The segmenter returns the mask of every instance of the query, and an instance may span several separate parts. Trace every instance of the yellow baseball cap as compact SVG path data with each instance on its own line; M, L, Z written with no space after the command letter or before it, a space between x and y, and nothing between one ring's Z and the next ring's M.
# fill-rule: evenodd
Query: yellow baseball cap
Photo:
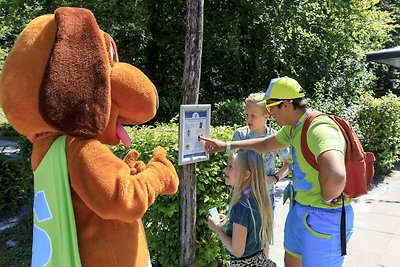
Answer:
M290 99L303 98L305 95L304 91L300 84L295 80L286 76L282 77L278 78L272 79L269 85L265 95L266 99Z

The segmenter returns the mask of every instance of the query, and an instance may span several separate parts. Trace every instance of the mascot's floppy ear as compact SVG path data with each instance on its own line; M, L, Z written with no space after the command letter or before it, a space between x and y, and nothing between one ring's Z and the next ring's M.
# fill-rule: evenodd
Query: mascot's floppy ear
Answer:
M57 25L57 32L55 42L43 78L39 94L39 110L45 121L59 131L76 137L94 137L103 131L108 123L111 106L111 98L110 65L104 42L104 36L91 12L87 9L62 7L55 11L55 18Z

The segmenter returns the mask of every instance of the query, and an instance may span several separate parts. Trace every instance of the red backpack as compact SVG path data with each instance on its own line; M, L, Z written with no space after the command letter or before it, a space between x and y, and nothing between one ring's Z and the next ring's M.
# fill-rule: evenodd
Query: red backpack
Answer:
M318 170L318 166L315 157L310 150L307 143L307 136L306 134L309 127L314 118L322 115L331 118L339 127L347 142L347 149L345 157L346 177L346 183L344 191L349 197L354 198L366 194L374 176L374 165L375 157L373 153L369 152L365 152L357 135L347 121L335 115L322 113L317 111L312 111L307 117L304 123L301 136L301 144L302 152L306 160L314 169Z
M365 152L357 135L347 121L335 115L322 113L317 111L312 111L307 117L304 123L301 135L301 146L302 152L306 160L314 169L318 170L318 165L315 159L315 157L310 150L307 143L307 132L312 120L321 115L330 117L339 127L346 140L347 148L345 157L346 179L346 183L344 191L349 197L354 198L366 194L368 188L371 184L374 173L374 165L375 157L373 153L369 152ZM342 206L340 230L341 248L342 256L346 255L346 215L343 197L341 193L342 201Z

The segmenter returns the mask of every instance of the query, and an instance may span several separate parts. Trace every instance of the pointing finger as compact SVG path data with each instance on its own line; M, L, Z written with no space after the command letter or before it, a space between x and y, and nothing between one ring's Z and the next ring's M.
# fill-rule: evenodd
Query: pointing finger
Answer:
M212 141L212 139L199 135L198 138L200 140L208 142Z

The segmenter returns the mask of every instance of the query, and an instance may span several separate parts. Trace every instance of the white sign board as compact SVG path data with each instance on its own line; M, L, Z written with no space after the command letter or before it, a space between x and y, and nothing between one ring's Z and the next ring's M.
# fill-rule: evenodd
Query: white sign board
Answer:
M179 145L179 160L178 165L184 165L196 162L208 160L210 156L206 152L204 146L204 142L199 140L199 136L209 137L210 132L211 104L203 104L201 105L180 105L180 112Z

